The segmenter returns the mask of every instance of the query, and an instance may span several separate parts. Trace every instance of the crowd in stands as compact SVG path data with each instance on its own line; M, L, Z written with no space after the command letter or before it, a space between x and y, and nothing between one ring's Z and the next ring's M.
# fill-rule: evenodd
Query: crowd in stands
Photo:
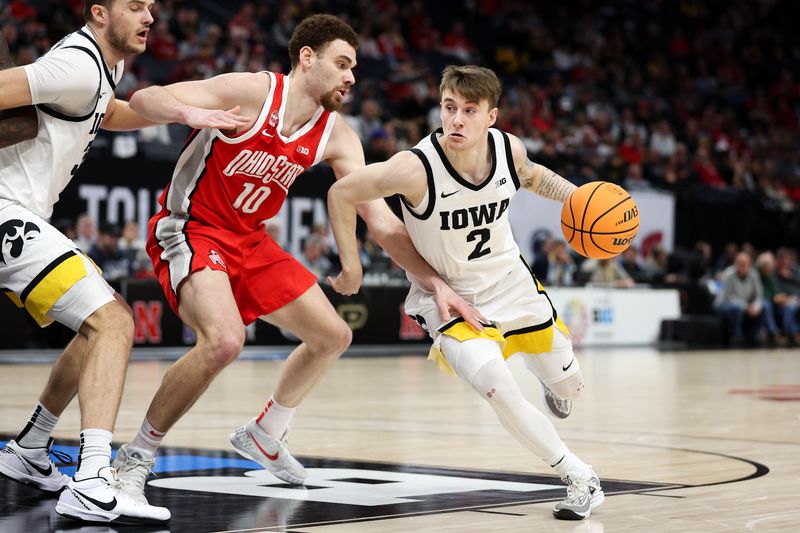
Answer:
M298 21L314 12L331 12L348 20L360 34L357 83L341 113L362 139L368 161L382 161L438 126L438 79L442 67L451 63L477 63L494 68L504 83L497 126L522 138L532 158L579 184L597 179L616 182L631 190L668 190L680 200L690 197L742 206L741 214L756 223L766 212L775 222L768 241L753 240L759 248L772 248L775 255L732 243L726 248L681 235L674 254L654 245L644 259L633 249L614 261L581 262L562 241L544 242L532 265L548 284L604 283L622 287L642 283L677 286L683 289L685 310L704 306L726 317L737 342L748 334L798 342L797 311L800 288L795 251L786 247L800 242L800 42L795 38L793 2L776 0L704 0L593 2L586 0L547 2L480 0L473 1L321 0L210 1L159 0L146 54L130 60L116 94L123 99L147 84L206 78L222 72L269 70L288 72L287 40ZM12 0L0 6L0 27L19 65L32 62L67 33L82 25L82 0ZM302 260L322 276L337 265L330 237L321 233L306 240ZM163 127L143 131L137 141L143 146L164 145L163 157L175 157L184 132ZM97 239L94 256L99 261L120 256L127 258L129 275L145 275L147 267L138 252L110 251L108 240ZM364 264L389 271L397 269L367 234L362 245ZM102 233L124 243L124 231L106 226ZM727 239L741 242L748 237L729 235ZM82 239L81 220L74 228ZM126 152L124 142L114 148Z

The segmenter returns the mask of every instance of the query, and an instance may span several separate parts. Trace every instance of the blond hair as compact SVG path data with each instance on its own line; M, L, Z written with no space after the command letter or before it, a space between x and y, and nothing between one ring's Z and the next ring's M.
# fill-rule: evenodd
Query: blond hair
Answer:
M447 90L459 94L468 101L477 103L483 100L487 101L490 109L497 107L501 91L501 84L495 73L490 69L474 65L456 66L450 65L443 70L440 88L440 97Z

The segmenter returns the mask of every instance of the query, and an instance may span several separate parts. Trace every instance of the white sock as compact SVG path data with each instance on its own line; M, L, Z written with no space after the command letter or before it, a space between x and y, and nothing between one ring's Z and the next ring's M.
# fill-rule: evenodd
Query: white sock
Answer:
M47 446L51 434L59 418L59 417L51 413L41 402L37 402L37 404L30 416L27 424L15 439L17 443L24 448L43 448Z
M98 471L102 468L110 465L112 433L106 430L90 428L82 430L80 436L80 447L78 465L78 469L74 477L77 480L97 476Z
M556 472L562 478L571 472L577 471L587 475L591 470L591 466L585 463L567 449L565 449L565 453L560 458L556 456L551 457L547 462Z
M134 439L129 445L129 449L137 452L145 459L153 459L157 450L161 443L166 433L155 429L146 418L143 422Z
M273 395L269 401L262 414L256 419L256 423L269 435L274 438L281 438L287 430L293 416L296 410L294 407L286 407L278 404L275 400Z

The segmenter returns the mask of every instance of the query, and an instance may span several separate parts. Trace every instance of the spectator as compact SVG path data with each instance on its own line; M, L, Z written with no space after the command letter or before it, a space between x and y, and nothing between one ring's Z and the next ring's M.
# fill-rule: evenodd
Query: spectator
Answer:
M649 279L648 273L640 261L638 256L639 250L636 246L631 246L623 252L621 256L621 265L635 283L647 283Z
M95 222L86 212L77 217L75 227L76 236L74 240L76 244L82 251L87 252L92 249L97 239L97 232Z
M547 272L547 284L555 286L572 286L575 282L576 265L567 245L562 239L554 243L552 250Z
M777 283L774 275L775 267L775 257L771 252L767 251L760 254L756 259L755 264L763 289L763 303L764 325L767 331L769 342L782 346L787 343L787 337L781 334L776 319L776 312L774 299L778 293L777 288Z
M724 319L730 333L730 341L732 346L742 346L745 340L745 317L752 324L747 340L754 341L764 326L762 309L763 297L763 288L758 275L752 267L752 261L750 256L742 251L735 256L734 264L724 270L720 279L720 288L713 305L716 313Z
M128 263L129 275L136 278L150 277L150 275L153 271L152 263L146 252L145 243L140 237L139 224L134 221L129 221L123 226L121 237L118 242L118 247L122 255Z
M798 310L800 310L800 271L797 266L795 252L787 248L782 248L777 251L777 256L775 276L777 293L773 297L780 318L783 331L795 345L800 345L800 326L798 322Z
M621 288L629 288L635 285L634 281L616 258L598 260L590 259L584 262L581 266L581 270L590 285L605 286Z
M311 234L305 240L302 253L298 260L302 264L319 279L323 279L333 271L332 265L323 252L325 245L324 238L317 234Z
M110 282L118 281L126 278L129 274L130 269L128 260L119 248L120 231L118 226L111 224L103 224L101 226L97 241L87 254L102 271L104 279Z

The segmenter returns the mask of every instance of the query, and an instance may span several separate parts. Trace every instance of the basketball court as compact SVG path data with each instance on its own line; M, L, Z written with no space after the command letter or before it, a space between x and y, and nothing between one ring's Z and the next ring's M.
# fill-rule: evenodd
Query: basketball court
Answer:
M310 469L308 484L301 488L289 486L236 455L226 440L229 433L261 409L278 376L281 355L249 348L245 358L228 367L187 415L169 432L147 491L152 504L169 506L174 516L167 528L89 527L59 518L54 512L55 498L42 499L36 491L0 478L0 532L93 531L255 532L264 531L310 532L523 531L595 533L629 531L665 532L794 531L800 518L796 495L800 494L800 350L694 351L661 352L643 348L582 350L578 356L588 384L584 396L576 402L571 417L555 425L572 450L593 466L603 482L606 500L585 522L557 521L550 515L553 502L563 498L564 487L549 469L505 432L490 409L469 387L418 355L386 356L367 349L338 361L297 413L290 441L290 450ZM3 400L0 412L0 442L15 437L49 374L50 364L3 363L0 378ZM132 438L169 362L148 360L152 353L135 351L115 432L117 445ZM64 413L56 429L57 448L76 458L75 438L79 431L77 402ZM511 367L527 395L540 406L537 380L512 358ZM8 353L6 360L19 361L52 354Z

